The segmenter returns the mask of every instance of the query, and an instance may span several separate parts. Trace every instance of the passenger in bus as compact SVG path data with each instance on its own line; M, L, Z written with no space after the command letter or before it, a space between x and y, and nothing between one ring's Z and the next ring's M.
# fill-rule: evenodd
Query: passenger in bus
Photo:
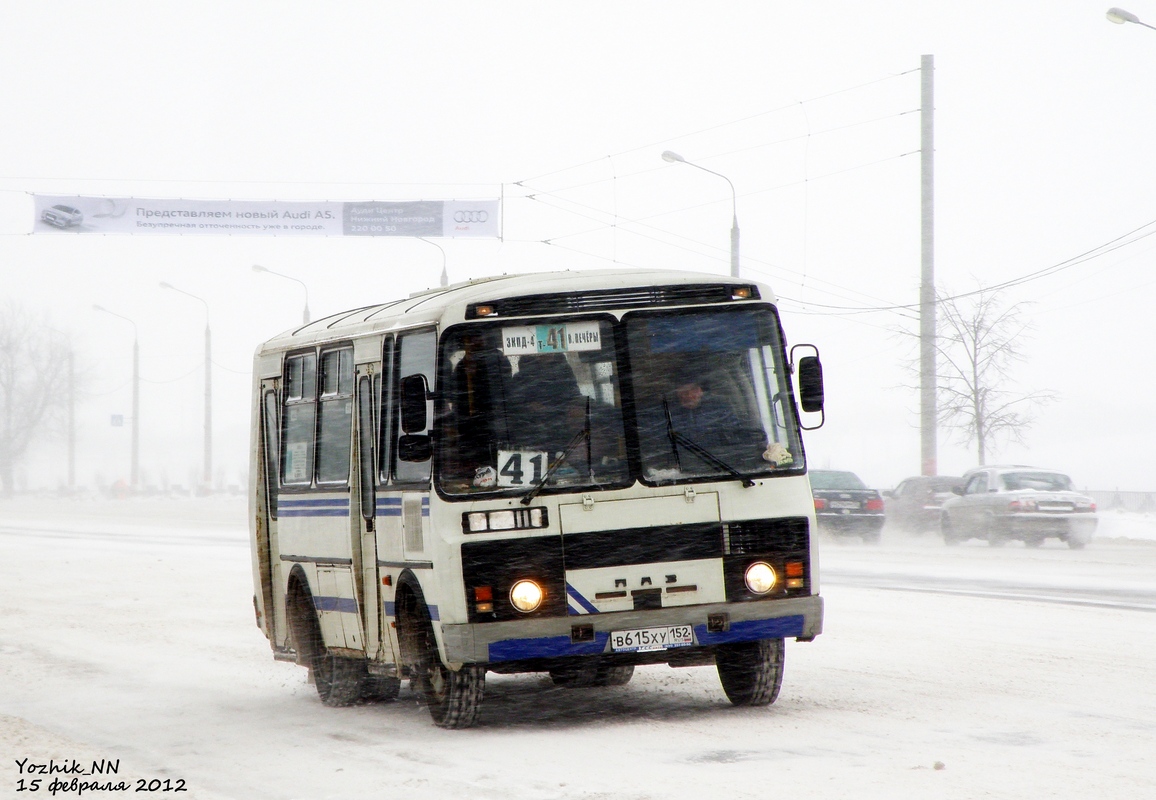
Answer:
M514 404L511 431L517 443L522 447L546 450L553 455L563 450L569 441L584 425L586 398L581 392L576 378L563 354L523 355L519 361L519 372L514 376L512 398Z
M605 463L618 464L625 458L625 447L620 409L611 403L604 402L582 392L579 381L563 353L523 356L519 360L519 372L514 376L511 399L516 410L511 413L511 431L519 448L549 452L552 461L572 442L576 442L566 463L585 477L587 467L597 475ZM587 446L574 438L586 430L588 423L590 436L589 449L590 461L587 465Z
M448 431L450 443L449 453L453 473L463 477L473 477L477 468L496 463L496 448L498 443L508 437L505 421L506 394L511 371L509 360L498 349L488 346L481 334L468 334L463 341L464 354L452 371L448 396L450 417Z

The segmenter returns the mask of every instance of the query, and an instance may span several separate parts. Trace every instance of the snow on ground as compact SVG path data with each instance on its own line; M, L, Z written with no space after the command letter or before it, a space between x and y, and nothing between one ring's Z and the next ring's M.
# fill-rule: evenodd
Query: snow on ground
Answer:
M1137 515L1105 516L1104 536L1084 551L1071 551L1053 542L1038 550L971 543L948 549L933 538L886 534L880 547L824 539L826 630L813 644L788 642L786 676L779 702L766 709L735 709L726 703L713 668L642 667L626 687L579 690L556 689L544 675L489 676L480 725L464 732L437 729L406 688L397 702L331 710L321 705L300 667L275 661L255 624L243 502L235 499L172 501L4 502L0 511L0 798L49 796L17 791L18 761L120 759L122 776L185 782L188 798L448 798L760 798L784 795L809 798L1156 797L1156 694L1151 689L1156 640L1156 607L1156 523ZM1123 581L1131 599L1114 607L1112 591ZM1044 602L1008 595L1013 590L1048 595ZM98 792L85 797L127 797L136 793ZM983 592L960 592L971 582Z

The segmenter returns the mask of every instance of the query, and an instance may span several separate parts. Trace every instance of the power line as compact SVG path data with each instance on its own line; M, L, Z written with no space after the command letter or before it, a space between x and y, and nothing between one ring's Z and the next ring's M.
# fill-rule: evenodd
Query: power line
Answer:
M758 118L793 109L804 104L813 103L920 71L916 68L883 77L800 101L796 101L789 104L730 121L638 146L612 154L612 156L620 156L657 147L662 144L673 142L732 126L742 124ZM525 182L533 181L594 164L602 160L603 156L513 182L517 186Z

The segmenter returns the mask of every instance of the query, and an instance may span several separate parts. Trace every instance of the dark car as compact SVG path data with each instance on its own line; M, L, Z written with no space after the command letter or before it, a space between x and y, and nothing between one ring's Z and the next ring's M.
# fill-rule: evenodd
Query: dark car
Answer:
M918 476L905 479L893 490L884 492L888 524L904 530L919 534L938 530L941 510L945 501L954 496L954 489L964 485L964 478L956 476Z
M813 470L809 474L818 526L831 533L841 535L859 535L864 542L875 543L879 542L885 518L884 501L878 490L868 488L858 476L849 471Z
M1020 540L1030 547L1039 547L1048 536L1058 538L1074 549L1084 548L1091 540L1098 523L1095 504L1092 499L1074 490L1070 477L1057 471L1023 466L986 466L964 473L965 486L943 505L941 513L941 530L946 544L953 545L970 538L986 539L991 546L999 546L1014 538Z

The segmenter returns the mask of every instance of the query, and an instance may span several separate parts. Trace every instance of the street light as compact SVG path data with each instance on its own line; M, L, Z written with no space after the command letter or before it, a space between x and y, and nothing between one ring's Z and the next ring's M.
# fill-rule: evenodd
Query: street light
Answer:
M139 400L140 390L139 355L139 334L137 324L133 320L94 303L93 310L111 315L127 322L133 326L134 333L133 352L132 424L131 437L131 485L134 490L138 489L139 467Z
M253 272L266 273L299 283L305 291L305 302L303 316L303 324L309 324L310 320L309 302L308 295L308 287L302 280L271 270L255 263L252 267Z
M440 278L440 286L444 288L448 285L447 261L444 249L436 243L422 237L414 237L419 240L436 247L442 253L442 270Z
M737 219L737 197L733 183L726 176L687 160L680 155L672 151L664 151L661 155L662 159L670 163L683 163L720 177L726 180L732 192L733 218L731 233L731 277L739 277L739 229Z
M209 320L209 308L207 302L202 298L162 281L159 285L164 289L168 289L195 299L204 305L206 315L205 338L205 394L204 417L204 457L203 478L206 492L211 492L212 482L212 443L211 434L212 430L211 397L211 332Z
M1112 7L1106 13L1107 19L1112 22L1117 24L1134 23L1151 29L1156 30L1156 26L1150 25L1141 21L1136 15L1123 9L1116 7Z

